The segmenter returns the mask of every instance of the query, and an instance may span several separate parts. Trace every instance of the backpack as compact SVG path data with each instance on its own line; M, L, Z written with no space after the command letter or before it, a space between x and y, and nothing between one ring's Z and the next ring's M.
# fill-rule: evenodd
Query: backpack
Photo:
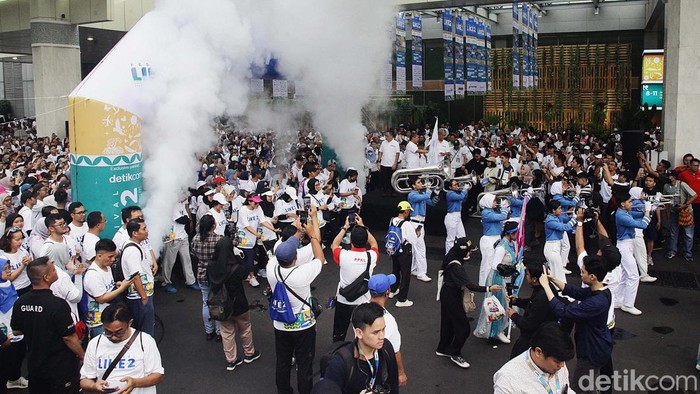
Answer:
M397 255L401 253L401 245L403 241L402 232L401 227L406 220L401 220L398 225L394 225L392 220L386 234L385 239L385 245L386 253L390 256Z
M114 262L111 267L112 271L112 274L115 284L125 280L122 267L123 267L122 263L122 259L124 250L130 246L135 246L139 250L142 260L143 258L143 252L139 246L133 242L127 242L121 250L121 252Z
M288 324L294 323L297 319L290 302L285 285L282 278L280 267L278 265L275 275L277 282L273 290L271 300L270 298L269 311L270 317L273 321L277 321ZM292 273L290 272L287 276L288 276Z
M224 281L220 287L211 289L208 295L207 304L209 311L210 319L218 321L225 321L229 319L233 312L235 299L230 299L228 291Z
M354 371L356 363L354 356L354 341L340 341L332 343L325 353L320 358L320 375L322 380L324 378L328 365L333 357L337 354L343 359L345 366L345 380L346 384L349 383ZM388 368L386 360L388 360L388 354L385 348L380 349L383 359L380 363L380 369L378 373L377 382L380 384L384 383L388 381Z

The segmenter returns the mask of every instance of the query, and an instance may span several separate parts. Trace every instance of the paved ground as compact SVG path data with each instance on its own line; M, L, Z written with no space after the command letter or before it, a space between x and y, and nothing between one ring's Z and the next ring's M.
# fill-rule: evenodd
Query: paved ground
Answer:
M200 293L185 288L179 283L180 291L172 296L159 291L155 298L156 311L165 324L165 335L160 347L167 378L159 387L159 392L172 393L208 392L213 393L275 393L273 331L262 290L247 288L247 295L251 304L263 306L251 311L256 348L262 352L262 358L249 365L244 364L232 372L225 371L225 361L220 343L205 341L200 312ZM688 263L678 259L667 262L659 251L655 268L661 278L657 284L641 284L637 305L645 314L637 318L619 311L617 319L618 334L614 351L615 368L619 370L636 369L636 375L692 375L700 378L694 367L698 348L700 320L697 313L700 296L698 278L700 262ZM439 338L439 304L435 301L436 283L424 283L413 280L409 298L416 303L412 308L396 308L393 301L388 302L388 308L398 321L403 338L402 351L410 384L401 392L414 393L492 393L492 375L510 357L510 345L495 345L471 336L463 349L463 356L473 365L467 370L460 369L447 359L435 356L434 351ZM322 301L334 295L338 279L338 267L331 263L326 265L314 284L317 288L314 294ZM328 310L321 316L318 326L316 370L320 353L331 343L333 310ZM443 236L428 236L429 275L434 279L442 257L444 241ZM478 219L467 220L467 231L476 242L481 230ZM476 281L480 256L476 254L468 264L467 273ZM390 260L383 254L377 271L390 273ZM377 209L373 215L386 216L391 210ZM383 239L383 229L372 227L378 239ZM579 282L574 274L570 282ZM512 336L517 337L517 329Z

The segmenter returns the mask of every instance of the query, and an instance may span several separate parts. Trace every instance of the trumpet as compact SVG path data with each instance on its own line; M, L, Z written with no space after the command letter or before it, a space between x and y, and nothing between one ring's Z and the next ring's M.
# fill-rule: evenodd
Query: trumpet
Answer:
M671 206L675 205L676 199L680 198L680 194L673 194L665 195L658 193L654 195L646 195L644 199L646 201L648 201L662 209L665 204Z

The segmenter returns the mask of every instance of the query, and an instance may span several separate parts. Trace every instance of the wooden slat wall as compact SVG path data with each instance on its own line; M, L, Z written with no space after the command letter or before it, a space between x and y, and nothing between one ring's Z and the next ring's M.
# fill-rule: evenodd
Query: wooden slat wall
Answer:
M511 48L500 48L492 50L493 78L493 91L485 96L484 105L484 116L497 115L503 121L524 121L533 126L540 129L548 127L566 127L573 122L585 126L590 123L595 103L604 103L606 107L606 126L613 127L623 108L629 104L631 97L631 63L630 56L631 46L627 44L601 44L599 45L568 45L539 47L539 88L529 90L509 90L512 83L512 61ZM551 108L555 108L554 119L549 122L545 121L545 113L549 107L552 118Z

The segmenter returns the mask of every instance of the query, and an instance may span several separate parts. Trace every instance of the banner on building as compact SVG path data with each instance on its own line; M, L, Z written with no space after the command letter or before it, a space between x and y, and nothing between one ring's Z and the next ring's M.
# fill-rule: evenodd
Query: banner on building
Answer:
M456 99L461 99L465 97L464 52L464 20L461 14L458 14L455 19L455 40L454 38L455 46L455 93Z
M477 68L478 64L477 48L478 44L477 35L477 20L471 16L467 18L465 27L466 57L466 85L467 95L475 95L478 91L477 81L478 77L478 72Z
M451 10L447 9L444 9L442 14L443 36L443 48L444 76L444 95L446 101L453 101L455 97L454 70L453 32L453 22Z
M394 51L395 49L396 69L396 93L403 94L406 92L406 20L403 13L398 13L396 19L395 40Z
M412 19L412 88L422 88L423 84L423 58L422 51L423 53L422 34L422 17L419 15L414 15Z
M477 93L482 94L486 93L486 58L485 35L485 24L480 18L477 22L477 33L476 31L477 41L476 51L477 59Z
M490 22L487 22L486 27L486 36L485 40L486 48L486 65L487 77L486 75L487 83L486 90L488 92L492 91L492 79L493 67L491 57L491 48L492 50L491 38L492 28Z

